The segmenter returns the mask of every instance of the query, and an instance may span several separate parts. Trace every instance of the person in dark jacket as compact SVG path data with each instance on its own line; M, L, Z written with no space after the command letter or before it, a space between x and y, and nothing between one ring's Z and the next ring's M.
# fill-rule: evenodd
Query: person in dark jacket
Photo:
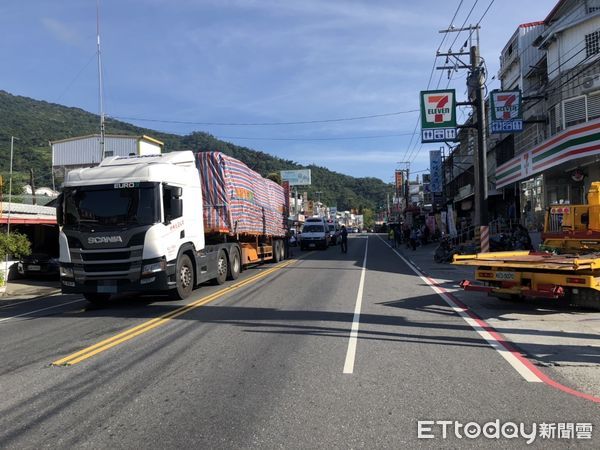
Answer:
M400 224L397 224L395 228L394 236L395 242L395 246L396 248L400 248L401 247L402 239L402 228Z
M341 231L341 249L343 253L347 253L348 245L348 232L345 226L343 225L342 224Z

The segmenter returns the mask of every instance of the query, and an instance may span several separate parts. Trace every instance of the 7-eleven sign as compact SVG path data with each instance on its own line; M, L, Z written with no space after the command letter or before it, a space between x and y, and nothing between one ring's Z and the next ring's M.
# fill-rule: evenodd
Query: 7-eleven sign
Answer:
M456 139L456 98L454 90L438 90L434 91L421 91L421 116L422 142L443 142Z
M495 90L490 93L490 133L506 133L522 131L523 127L521 99L521 93L519 90L511 91L505 91Z

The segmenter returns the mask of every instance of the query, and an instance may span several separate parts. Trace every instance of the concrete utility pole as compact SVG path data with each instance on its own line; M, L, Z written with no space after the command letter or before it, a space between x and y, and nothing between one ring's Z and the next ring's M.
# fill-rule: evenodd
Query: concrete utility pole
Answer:
M105 120L103 98L104 97L103 90L102 62L101 57L100 34L100 0L97 0L97 62L98 70L99 92L100 125L100 140L101 160L103 160L105 156Z
M453 64L435 68L439 70L448 70L449 75L452 70L465 69L470 71L467 81L469 96L469 102L456 102L460 104L473 106L476 123L474 127L477 131L477 151L474 159L475 185L474 189L475 201L475 225L488 226L487 201L488 194L487 183L487 156L486 135L484 86L483 82L485 74L480 55L479 46L479 26L470 26L463 28L452 28L439 31L443 33L469 31L469 37L459 52L454 52L450 49L446 54L438 52L437 56L445 56L447 65L453 59ZM470 59L468 64L462 61L461 57L469 55ZM462 51L469 44L469 52ZM475 31L475 45L472 38Z
M485 112L485 105L483 80L484 78L483 68L480 63L479 46L471 46L470 52L471 66L471 72L468 82L474 91L474 98L469 100L474 101L474 107L476 112L477 130L477 152L475 156L475 162L476 166L475 175L475 200L476 204L475 215L475 223L484 226L488 226L487 202L488 194L487 171L487 156Z

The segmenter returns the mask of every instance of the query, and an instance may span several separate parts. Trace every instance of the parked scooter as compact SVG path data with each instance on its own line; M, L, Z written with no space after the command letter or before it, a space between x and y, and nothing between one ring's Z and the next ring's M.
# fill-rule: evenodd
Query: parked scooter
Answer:
M436 249L434 253L434 262L439 263L451 262L455 254L459 254L460 252L457 247L453 246L451 239L446 236L440 240L440 244Z

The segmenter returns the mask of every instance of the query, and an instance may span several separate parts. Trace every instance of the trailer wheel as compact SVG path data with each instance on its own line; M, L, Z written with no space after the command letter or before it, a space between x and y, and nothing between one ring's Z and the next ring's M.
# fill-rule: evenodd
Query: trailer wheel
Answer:
M83 294L85 299L91 304L96 307L100 307L105 306L110 298L110 294L96 293L87 293Z
M228 276L227 278L231 280L235 280L238 278L241 271L241 261L240 254L237 248L233 248L230 255L230 260L229 265Z
M219 252L217 260L217 275L215 279L215 284L220 285L226 281L228 273L228 265L227 256L222 248Z
M180 256L177 262L176 275L176 288L171 293L173 298L182 300L188 297L192 292L194 284L194 271L192 263L188 255L184 254Z
M273 251L273 257L272 262L276 263L280 262L281 258L280 247L281 249L281 241L277 240L276 239L273 243L273 248L272 253Z

